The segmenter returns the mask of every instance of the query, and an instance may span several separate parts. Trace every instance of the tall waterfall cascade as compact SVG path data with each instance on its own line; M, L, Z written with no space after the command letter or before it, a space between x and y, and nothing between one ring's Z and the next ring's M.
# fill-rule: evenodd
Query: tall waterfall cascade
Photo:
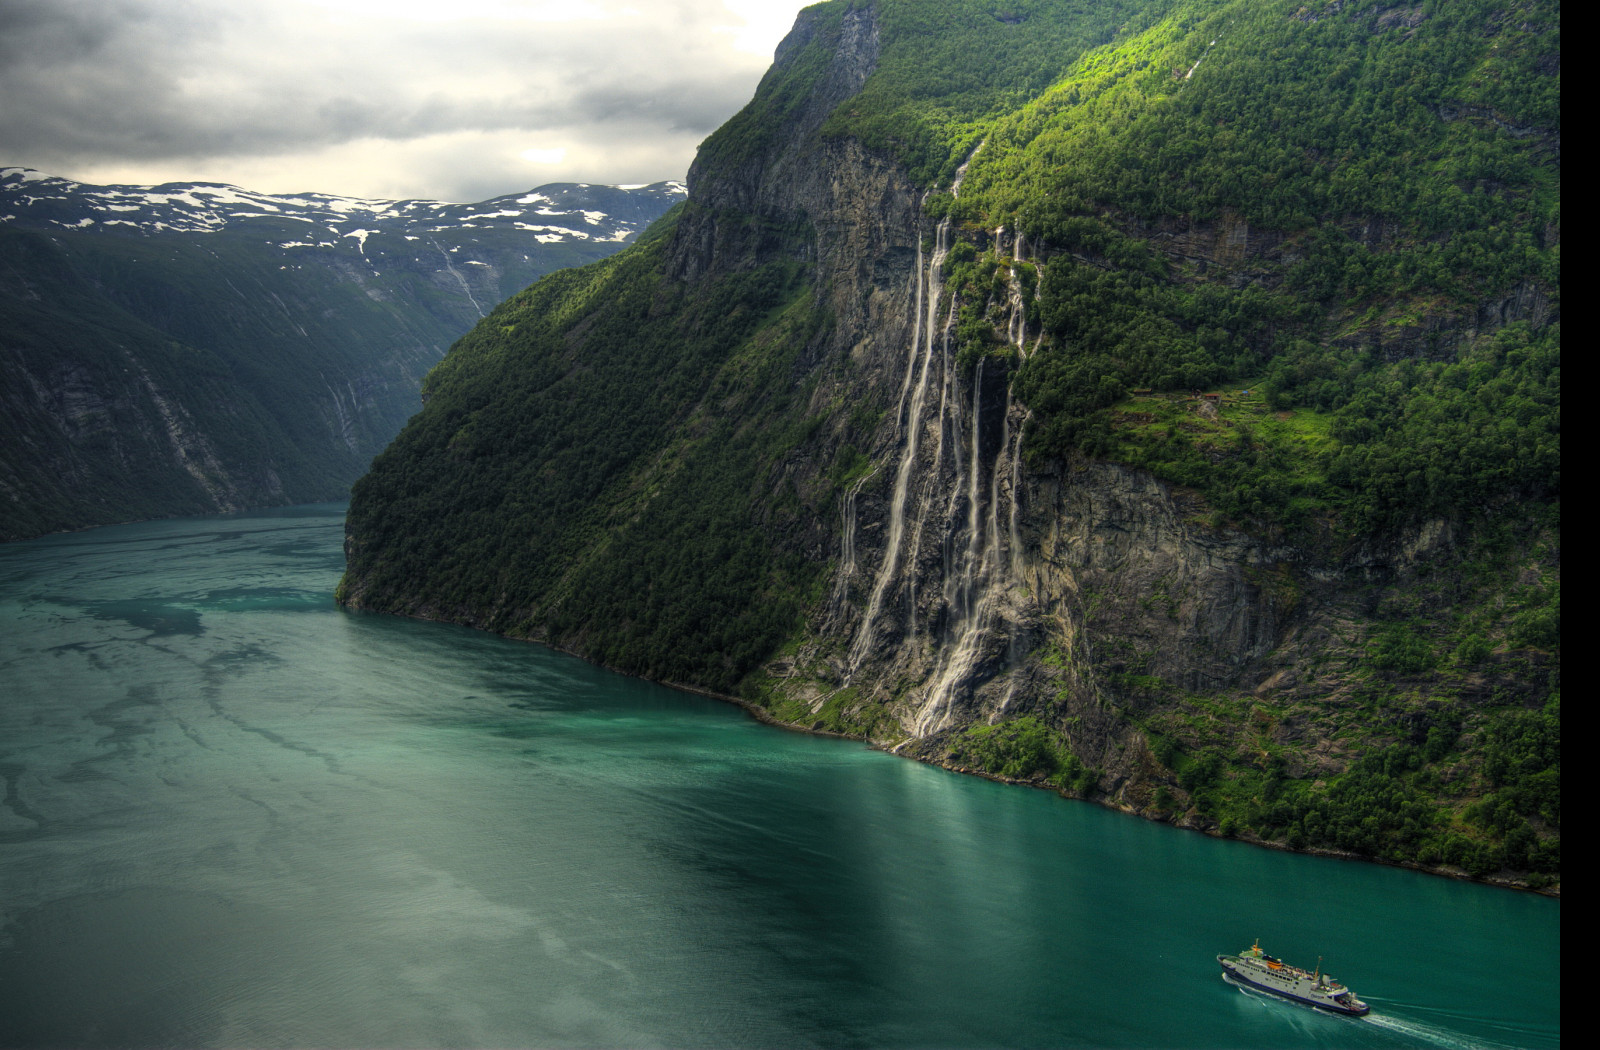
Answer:
M845 684L859 684L884 664L893 664L899 677L921 678L910 695L907 728L920 738L949 727L980 685L999 682L994 714L1004 711L1016 688L1011 674L1026 651L1026 593L1020 503L1022 487L1021 443L1029 412L1010 395L1013 366L1030 352L1025 298L1016 270L1025 260L1022 235L1011 234L1012 274L1002 325L1008 352L981 356L968 370L958 366L955 332L959 304L945 286L944 267L953 243L949 217L938 223L930 254L919 250L912 290L913 318L894 424L898 447L885 467L894 469L882 543L844 664ZM840 611L852 578L872 565L873 552L859 550L855 514L864 477L844 494L840 564L834 590L834 609Z

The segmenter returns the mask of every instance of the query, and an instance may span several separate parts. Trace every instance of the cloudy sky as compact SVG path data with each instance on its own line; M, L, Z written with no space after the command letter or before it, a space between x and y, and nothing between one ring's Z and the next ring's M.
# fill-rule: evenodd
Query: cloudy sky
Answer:
M746 102L804 0L0 0L0 166L21 165L92 184L219 181L267 192L321 191L355 196L476 201L554 181L643 183L684 176L697 144Z

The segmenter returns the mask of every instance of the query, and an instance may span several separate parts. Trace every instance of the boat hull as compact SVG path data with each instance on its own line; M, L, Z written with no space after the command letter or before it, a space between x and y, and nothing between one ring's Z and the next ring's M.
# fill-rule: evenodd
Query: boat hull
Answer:
M1346 1016L1360 1017L1370 1013L1370 1008L1367 1004L1357 1001L1357 1005L1345 1006L1331 999L1313 998L1295 994L1291 991L1252 979L1251 975L1242 967L1230 965L1231 957L1218 955L1217 959L1225 976L1235 979L1250 987L1282 998Z

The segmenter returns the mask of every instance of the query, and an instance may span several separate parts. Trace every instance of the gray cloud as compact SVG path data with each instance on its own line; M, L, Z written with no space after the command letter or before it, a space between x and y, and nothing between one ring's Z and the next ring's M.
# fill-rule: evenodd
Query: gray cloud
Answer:
M2 0L0 18L0 164L21 164L87 181L273 178L263 190L316 189L356 194L474 199L495 179L490 195L560 178L619 182L682 177L696 143L746 102L768 60L732 47L740 20L719 0L546 3L480 0L454 6L475 17L441 20L419 4L348 0ZM536 165L520 157L525 150L565 151L564 161ZM787 23L800 0L772 0L766 6ZM564 12L596 16L557 22L530 16ZM319 185L328 176L348 179L344 185Z

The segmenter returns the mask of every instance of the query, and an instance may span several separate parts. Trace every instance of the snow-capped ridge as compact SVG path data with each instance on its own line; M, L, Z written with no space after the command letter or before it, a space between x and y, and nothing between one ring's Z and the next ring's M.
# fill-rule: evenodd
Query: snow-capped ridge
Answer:
M313 242L293 234L287 223L310 224L330 230L335 238L354 238L365 255L369 237L392 234L396 242L420 240L449 231L473 230L533 233L541 244L571 241L622 241L641 231L659 207L641 209L634 203L640 198L678 200L687 195L684 183L675 180L640 186L614 187L562 182L474 203L460 204L427 200L372 200L313 192L278 195L262 193L223 183L169 183L151 187L126 185L93 186L24 167L0 167L0 222L39 229L84 230L113 228L122 237L134 230L153 235L176 233L260 232L262 240L287 251L324 247L328 242ZM340 232L353 222L361 229Z

